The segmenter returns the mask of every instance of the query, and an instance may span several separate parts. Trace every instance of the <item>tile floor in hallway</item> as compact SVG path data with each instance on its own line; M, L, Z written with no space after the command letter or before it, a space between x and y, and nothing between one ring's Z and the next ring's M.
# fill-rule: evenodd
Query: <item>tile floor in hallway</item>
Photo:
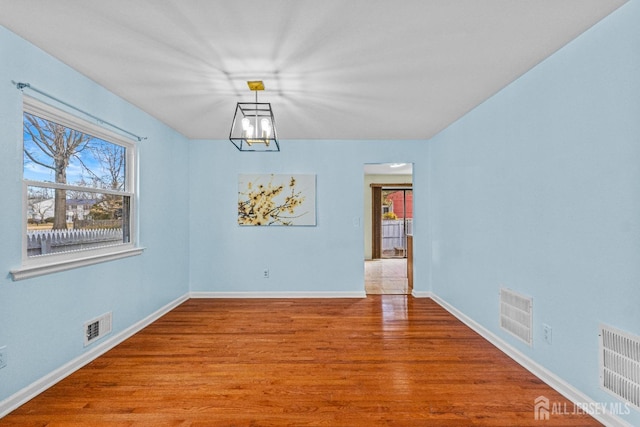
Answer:
M365 260L365 290L367 294L406 294L410 293L408 289L407 268L407 262L406 258L384 258L386 259Z

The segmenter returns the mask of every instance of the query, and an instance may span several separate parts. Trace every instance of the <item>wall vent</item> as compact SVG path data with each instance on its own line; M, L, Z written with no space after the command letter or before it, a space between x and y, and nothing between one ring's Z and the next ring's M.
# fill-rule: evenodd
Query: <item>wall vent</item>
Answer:
M90 344L94 341L102 337L111 332L112 328L112 313L110 312L99 317L89 321L84 324L84 346L88 346Z
M600 325L600 346L599 350L600 358L600 381L601 387L635 407L640 409L640 337L629 334L606 325Z
M532 344L532 298L521 295L509 289L502 288L500 291L500 327L522 341L531 346Z

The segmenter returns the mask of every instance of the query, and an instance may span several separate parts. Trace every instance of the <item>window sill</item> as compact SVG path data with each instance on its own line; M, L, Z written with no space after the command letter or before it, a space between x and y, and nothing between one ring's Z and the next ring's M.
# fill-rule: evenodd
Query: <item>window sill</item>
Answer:
M10 271L13 280L18 281L52 273L65 271L81 267L109 261L140 255L144 250L144 248L126 248L122 249L98 254L89 254L86 256L68 260L59 260L47 264L27 265Z

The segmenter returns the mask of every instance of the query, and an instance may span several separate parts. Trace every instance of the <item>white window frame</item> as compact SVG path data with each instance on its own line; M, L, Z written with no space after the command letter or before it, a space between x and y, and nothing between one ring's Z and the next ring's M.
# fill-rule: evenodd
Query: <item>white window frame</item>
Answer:
M66 270L141 254L145 249L137 246L138 217L137 212L137 144L133 141L102 126L94 124L33 98L25 96L23 100L23 112L30 113L42 118L121 146L126 147L125 191L114 191L106 189L95 189L98 193L123 195L130 198L130 210L129 221L130 237L129 242L107 246L32 257L27 256L27 226L28 206L27 199L29 186L56 188L64 188L72 190L94 190L73 185L51 184L46 182L26 180L23 175L22 185L23 189L22 202L22 263L20 267L10 271L13 280L20 280Z

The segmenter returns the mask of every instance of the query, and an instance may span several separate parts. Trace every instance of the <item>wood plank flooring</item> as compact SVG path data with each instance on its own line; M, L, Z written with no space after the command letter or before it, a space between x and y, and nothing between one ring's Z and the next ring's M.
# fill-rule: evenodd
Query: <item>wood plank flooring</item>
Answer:
M430 300L398 295L377 295L362 299L191 299L128 340L0 420L0 426L374 426L590 426L601 425L587 415L553 414L547 422L534 420L534 401L539 395L572 409L572 404Z

